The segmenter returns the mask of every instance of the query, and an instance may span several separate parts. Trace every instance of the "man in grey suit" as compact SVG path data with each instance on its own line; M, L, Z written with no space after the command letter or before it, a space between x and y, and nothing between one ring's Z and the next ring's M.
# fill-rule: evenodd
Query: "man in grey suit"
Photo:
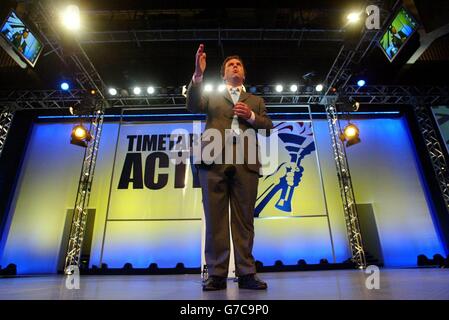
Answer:
M206 228L205 255L209 276L203 284L203 291L226 289L230 250L229 223L229 204L231 208L231 229L234 248L234 256L239 288L262 290L267 288L267 284L256 276L255 260L252 254L254 235L254 210L257 194L260 164L258 157L251 157L257 147L257 142L253 144L249 143L244 149L241 163L232 157L228 159L227 155L230 150L233 157L239 158L239 146L243 146L243 137L246 132L254 132L259 129L264 129L268 131L273 128L272 122L268 116L263 99L248 93L242 90L245 77L245 70L242 60L237 56L230 56L224 60L221 70L221 74L227 89L220 93L202 94L201 84L206 66L206 54L201 43L196 54L195 65L195 71L187 91L187 109L194 113L203 113L207 114L206 127L202 140L202 150L204 150L206 133L210 128L220 133L220 139L224 143L220 153L214 153L212 162L199 164L199 174L202 193Z

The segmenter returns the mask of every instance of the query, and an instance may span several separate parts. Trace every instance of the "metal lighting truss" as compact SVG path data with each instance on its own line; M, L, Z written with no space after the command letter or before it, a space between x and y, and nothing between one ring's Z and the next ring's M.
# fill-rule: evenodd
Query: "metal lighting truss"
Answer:
M442 105L449 104L449 87L421 87L399 86L369 85L362 87L355 85L348 85L339 93L365 105L373 104L386 105L414 105L417 97L426 105ZM0 91L0 105L9 105L13 110L34 109L65 109L81 101L85 93L81 88L67 91L57 90L30 90ZM181 88L171 87L166 88L155 87L155 94L129 95L106 96L107 103L106 108L120 108L164 107L168 110L174 107L185 108L185 98L181 93ZM255 85L257 95L263 97L267 105L317 104L321 102L322 95L314 91L315 89L309 86L298 86L298 91L294 93L287 92L277 93L268 85ZM333 96L329 93L328 98Z
M332 144L334 158L337 170L337 174L343 206L346 226L353 261L358 268L366 268L366 261L358 217L356 204L349 167L347 160L345 147L340 138L341 128L338 120L336 107L335 98L326 100L326 108L327 118Z
M418 99L417 100L414 106L414 113L416 118L432 164L446 208L449 210L449 174L447 163L444 154L443 148L438 139L438 135L435 129L432 119L431 110L429 106Z
M4 147L9 130L10 127L12 122L13 116L13 114L9 109L5 108L4 109L0 109L0 158Z
M104 110L95 111L94 117L91 122L89 130L93 138L85 150L83 162L78 187L73 216L70 233L68 246L67 250L64 270L66 274L71 274L74 270L74 266L79 267L80 263L81 253L85 232L88 208L95 168L102 128L104 116Z
M104 83L94 66L76 38L72 38L71 49L64 55L64 48L57 45L62 42L62 38L51 22L56 21L55 3L52 1L38 2L35 20L37 27L44 36L47 43L65 64L71 63L74 71L76 80L81 88L84 89L83 92L77 92L78 98L82 98L82 94L88 94L85 89L95 89L100 99L96 102L97 106L90 106L95 110L94 117L91 119L89 131L92 139L88 144L85 150L78 187L70 233L65 262L64 270L66 274L70 274L74 272L74 268L80 266L81 251L84 237L87 218L87 212L99 145L101 135L104 116L104 108L107 103L103 94L105 87ZM51 42L48 37L51 35L53 39L58 39L58 43ZM31 94L34 99L40 99L42 96ZM40 105L45 106L41 99ZM69 92L70 98L74 96ZM58 103L51 102L54 106ZM66 62L66 58L71 59Z
M325 80L325 85L322 98L319 98L320 102L326 106L326 113L331 137L341 196L344 212L349 243L352 255L352 260L358 268L366 268L366 260L360 228L355 198L344 144L339 138L341 130L336 110L337 96L329 97L332 87L337 87L341 92L345 89L352 75L352 65L360 62L376 41L380 34L381 29L374 33L369 31L363 25L363 30L357 45L352 47L346 43L343 44ZM370 5L375 5L379 8L383 8L383 1L373 1Z

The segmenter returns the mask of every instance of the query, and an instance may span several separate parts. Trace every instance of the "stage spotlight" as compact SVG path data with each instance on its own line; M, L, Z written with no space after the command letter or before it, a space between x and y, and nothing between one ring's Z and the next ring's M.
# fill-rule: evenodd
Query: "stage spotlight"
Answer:
M60 86L62 90L66 91L69 90L69 86L70 87L68 83L66 82L62 82Z
M158 265L155 263L151 263L148 268L150 272L157 272L158 270Z
M70 143L76 145L83 147L87 147L88 143L88 142L92 140L92 137L89 131L81 124L80 125L76 125L72 130Z
M354 24L358 22L360 19L360 13L358 12L351 12L347 17L347 19L350 24Z
M312 86L308 85L309 86L306 86L304 90L306 92L304 93L309 93L309 94L313 93L314 89Z
M299 259L301 260L298 260L297 264L300 266L302 266L302 267L307 265L306 261L303 259Z
M361 87L365 86L366 82L366 81L362 79L358 81L357 84L360 88Z
M343 143L346 141L346 146L348 147L358 143L362 141L360 140L359 136L359 132L360 134L358 127L353 124L349 123L344 129L342 133L340 134L340 138Z
M296 85L291 85L290 88L291 93L292 92L296 92L298 90L298 86Z
M255 263L256 269L258 272L262 271L262 270L264 266L262 262L258 260L256 260Z
M274 266L280 268L282 268L284 265L282 261L280 260L276 260Z
M94 93L95 93L95 90L92 90L90 94L85 94L81 101L80 102L75 104L69 108L70 114L80 116L85 115L89 115L93 114L94 111L97 111L101 109L101 104Z
M419 256L418 254L417 261L417 265L420 266L426 266L431 264L430 261L426 255L420 254Z
M441 267L444 266L445 261L444 257L440 254L435 254L433 257L434 266L435 265L437 265Z
M155 93L155 88L153 86L149 86L147 89L147 93L151 95Z
M276 85L275 89L277 93L278 92L279 93L283 91L283 86L281 85Z
M175 269L178 272L184 273L185 271L185 267L183 263L180 262L176 264Z
M356 112L358 111L360 107L360 103L351 98L350 98L347 96L339 96L337 102L338 107L339 111L346 112Z
M204 91L207 92L212 92L213 90L213 85L211 84L206 84L204 87Z
M218 87L218 91L221 92L222 92L226 89L226 85L224 84L220 84Z
M253 86L251 86L249 90L251 93L255 94L257 91L257 87Z
M114 88L109 88L109 90L108 91L111 96L113 96L117 95L117 90Z
M141 93L141 88L139 87L134 87L133 89L133 93L136 95L140 95Z
M62 22L65 27L69 30L74 31L76 31L80 29L80 13L79 8L75 5L68 5L64 11L62 13Z
M124 264L123 269L123 270L128 271L132 270L133 269L133 265L130 263L128 262Z
M0 267L0 275L10 276L14 276L17 275L17 266L14 264L8 264L6 268L2 269Z
M317 92L321 92L324 88L322 84L318 84L315 89Z

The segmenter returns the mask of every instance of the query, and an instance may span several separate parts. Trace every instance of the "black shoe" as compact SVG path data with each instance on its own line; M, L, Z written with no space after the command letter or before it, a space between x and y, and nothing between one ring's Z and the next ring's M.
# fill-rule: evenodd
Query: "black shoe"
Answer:
M211 276L203 283L203 288L202 286L203 291L213 291L226 289L227 285L227 277Z
M252 274L248 275L242 276L238 278L239 288L245 289L258 290L266 290L267 288L267 283L258 278L255 274Z

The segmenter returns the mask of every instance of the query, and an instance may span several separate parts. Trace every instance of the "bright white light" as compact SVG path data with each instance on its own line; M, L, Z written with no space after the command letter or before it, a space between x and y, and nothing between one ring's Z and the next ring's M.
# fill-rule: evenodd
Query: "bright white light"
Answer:
M65 91L69 89L69 84L67 82L63 82L61 85L61 89Z
M292 92L296 92L298 89L297 85L291 85L290 88L291 93Z
M360 13L356 12L351 12L353 13L350 13L347 17L349 23L357 23L360 19Z
M362 79L357 82L357 83L359 87L361 87L365 86L366 82L366 81Z
M220 84L218 87L218 91L221 92L222 92L226 89L226 85L224 84Z
M155 88L151 86L150 85L147 89L147 93L151 95L152 94L154 94L155 90Z
M277 93L278 92L279 93L283 91L283 86L281 85L276 85L275 89Z
M211 92L213 91L213 87L212 84L206 84L204 88L205 92Z
M140 87L136 87L133 89L133 93L136 95L140 95L141 93L141 88Z
M315 89L317 92L321 92L323 89L324 88L322 84L318 84L320 85L317 85Z
M80 29L80 15L79 8L75 5L68 5L64 11L62 13L62 22L65 27L70 30L75 31Z
M117 94L117 90L114 88L109 88L109 90L108 91L111 96L115 96Z

